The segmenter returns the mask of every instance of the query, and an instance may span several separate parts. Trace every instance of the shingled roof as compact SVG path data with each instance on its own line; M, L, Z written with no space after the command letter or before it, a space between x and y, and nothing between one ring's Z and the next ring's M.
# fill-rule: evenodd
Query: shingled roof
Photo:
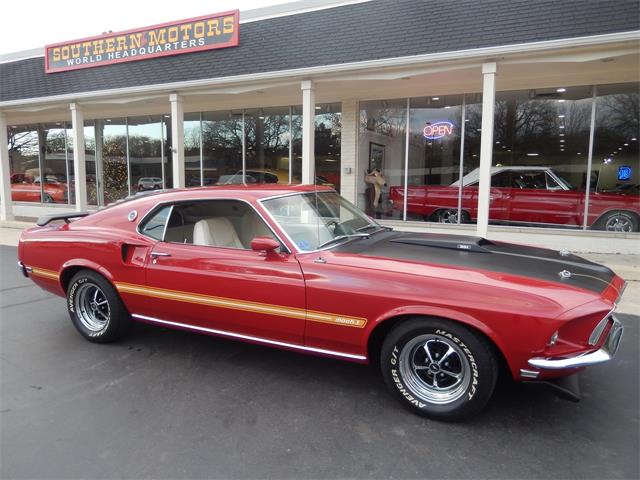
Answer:
M388 58L480 48L639 30L639 0L602 0L596 1L574 0L458 0L446 2L436 2L421 0L376 0L369 2L348 5L245 23L240 25L240 43L238 47L200 52L45 75L43 56L0 64L0 101L6 101L138 86L240 75Z

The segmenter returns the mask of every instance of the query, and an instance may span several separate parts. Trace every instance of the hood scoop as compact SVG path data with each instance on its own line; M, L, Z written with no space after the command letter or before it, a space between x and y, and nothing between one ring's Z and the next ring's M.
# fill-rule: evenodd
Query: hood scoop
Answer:
M437 235L435 238L430 236L414 236L416 237L403 236L399 238L388 240L392 243L397 243L437 248L442 248L463 251L482 253L492 253L486 246L495 245L490 241L481 237L475 237L452 235Z

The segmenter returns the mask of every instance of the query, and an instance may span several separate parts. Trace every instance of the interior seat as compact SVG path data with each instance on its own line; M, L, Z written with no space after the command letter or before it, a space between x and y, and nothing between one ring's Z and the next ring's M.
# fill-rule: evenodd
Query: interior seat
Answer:
M253 211L248 211L241 217L240 236L245 248L250 248L251 242L255 237L264 237L275 238L271 231L261 219Z
M230 220L224 217L214 217L200 220L194 224L193 239L193 244L198 245L239 248L244 248L244 247L238 236L234 227Z

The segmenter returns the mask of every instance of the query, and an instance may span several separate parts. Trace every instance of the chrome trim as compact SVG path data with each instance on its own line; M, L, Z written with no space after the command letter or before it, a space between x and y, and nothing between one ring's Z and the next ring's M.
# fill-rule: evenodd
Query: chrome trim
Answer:
M550 370L566 369L590 366L606 362L612 359L617 352L624 329L623 325L613 317L613 323L603 346L598 350L591 352L578 355L573 357L558 359L546 358L538 357L529 359L528 364L533 367L541 369Z
M150 215L166 204L171 204L171 215L173 208L176 204L192 202L217 201L225 200L242 202L249 206L265 223L265 224L283 246L287 253L292 254L291 250L287 245L272 227L272 226L257 208L247 200L235 198L203 198L187 200L183 199L169 200L161 201L157 203L147 211L147 213L141 217L136 226L136 232L141 235L158 243L158 240L145 234L140 231L140 227ZM169 219L168 216L163 233L163 243L177 243L175 242L165 242L164 238ZM229 247L214 247L217 248L232 248L236 250L246 250Z
M540 372L526 369L520 369L520 373L521 377L526 378L536 378L539 376Z
M134 318L145 321L175 327L227 337L236 338L244 340L282 347L335 356L357 360L366 360L367 356L358 355L318 348L304 346L242 334L192 325L159 319L152 317L136 314L131 314Z
M612 317L615 318L612 314L614 313L615 307L609 311L602 320L600 320L591 333L588 341L590 345L594 346L598 344L601 336Z
M165 223L163 230L161 241L165 243L166 234L168 226L168 224L171 218L172 212L173 214L174 205L173 203L170 207ZM184 220L182 222L184 225Z

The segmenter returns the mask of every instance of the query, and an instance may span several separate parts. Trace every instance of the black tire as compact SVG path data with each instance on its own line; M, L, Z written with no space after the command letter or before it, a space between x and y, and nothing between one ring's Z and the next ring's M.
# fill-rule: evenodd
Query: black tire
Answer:
M126 333L131 324L131 318L126 308L112 284L101 275L91 270L81 270L72 277L67 290L67 305L70 317L75 327L83 337L92 342L99 343L108 343L119 339Z
M492 396L498 375L498 362L492 348L481 335L458 323L432 318L414 318L401 323L392 329L384 341L380 359L383 378L387 386L406 408L420 415L437 420L454 421L465 419L479 412ZM441 369L437 356L445 361ZM445 359L443 353L453 350ZM431 355L434 361L430 362L427 355ZM456 378L451 373L461 376ZM437 363L437 367L430 366Z
M617 232L635 232L639 231L639 223L638 216L631 212L623 211L611 211L602 216L597 223L598 229Z

